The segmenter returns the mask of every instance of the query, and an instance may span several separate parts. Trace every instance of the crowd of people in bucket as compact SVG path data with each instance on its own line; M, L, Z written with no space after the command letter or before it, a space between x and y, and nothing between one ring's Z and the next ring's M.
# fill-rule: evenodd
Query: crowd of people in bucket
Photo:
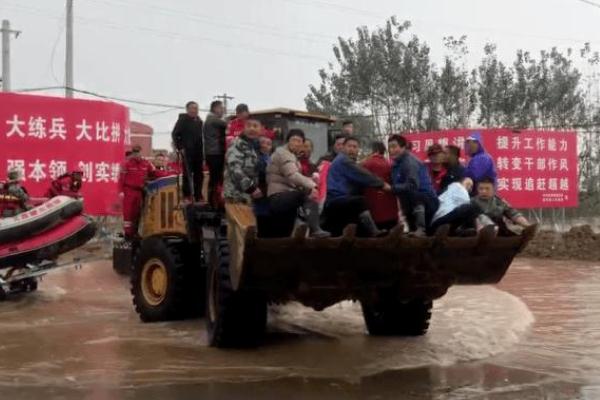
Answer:
M227 123L224 119L224 107L220 101L214 101L204 124L198 115L198 106L194 101L186 104L186 113L180 115L172 134L174 145L183 156L183 192L191 200L200 201L203 176L202 165L207 164L209 172L208 201L215 207L228 203L239 203L254 207L259 237L288 237L299 219L308 225L310 236L317 238L341 235L346 226L356 223L359 235L371 237L383 236L402 221L414 236L433 235L443 225L450 235L472 235L486 227L501 235L512 235L510 224L525 227L530 224L525 217L496 194L497 177L494 160L485 150L480 136L476 131L466 139L465 151L469 163L461 164L461 148L436 144L427 149L428 162L421 161L411 150L411 144L403 135L391 134L386 143L374 141L365 151L351 121L345 121L329 153L322 156L316 164L311 163L313 144L301 129L290 129L285 136L283 145L273 150L273 132L263 126L259 119L252 117L247 106L241 103L236 109L236 117Z
M144 187L148 180L183 173L182 188L186 201L201 201L205 164L209 170L208 199L213 208L220 208L224 203L241 203L253 207L257 222L258 234L263 237L289 237L298 219L304 220L312 237L319 238L341 235L346 226L356 223L359 235L379 238L403 221L414 236L433 235L442 226L451 235L472 235L486 227L501 235L514 234L506 222L523 227L530 225L525 217L497 195L495 162L485 150L480 135L475 132L466 139L467 165L461 163L461 147L434 144L427 149L428 162L424 162L412 153L410 142L402 135L394 134L389 136L386 143L374 141L367 151L361 151L361 143L351 121L344 121L341 133L336 135L331 151L312 164L313 143L301 129L290 129L282 145L273 151L274 132L264 127L258 119L252 117L246 104L237 105L235 118L226 123L222 101L214 101L204 123L198 115L198 104L190 101L186 106L186 113L180 114L172 133L173 143L180 157L170 161L164 153L157 154L153 162L143 159L140 146L134 146L126 155L119 182L119 189L123 199L124 235L128 238L135 237L142 207ZM28 193L22 186L17 171L9 171L8 180L0 185L0 194L16 199L15 208L5 207L2 212L27 208ZM81 170L65 174L53 181L47 195L51 197L62 194L78 198L82 181Z

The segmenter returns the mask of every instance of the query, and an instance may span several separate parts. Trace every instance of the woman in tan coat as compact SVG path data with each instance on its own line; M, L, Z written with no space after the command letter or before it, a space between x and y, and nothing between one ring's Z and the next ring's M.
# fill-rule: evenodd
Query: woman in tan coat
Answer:
M319 214L317 184L314 180L302 174L298 157L303 148L305 138L304 131L297 129L293 129L288 132L285 144L277 149L271 159L271 163L267 169L268 194L271 213L274 218L281 218L281 228L280 236L290 235L299 208L303 209L311 236L319 238L330 237L329 233L321 229Z

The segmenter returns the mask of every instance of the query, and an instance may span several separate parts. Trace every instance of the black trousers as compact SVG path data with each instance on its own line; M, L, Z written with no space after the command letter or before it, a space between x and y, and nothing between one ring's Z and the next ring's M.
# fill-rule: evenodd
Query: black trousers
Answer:
M183 177L183 184L182 188L184 196L188 197L191 196L190 181L192 181L194 193L194 200L199 202L202 198L203 176L203 165L204 161L202 155L190 154L185 153L185 161Z
M211 205L216 208L219 203L218 194L218 190L219 186L222 186L224 177L224 170L225 162L224 155L206 155L206 162L208 166L209 172L208 196L208 200Z
M466 226L470 227L474 225L475 220L482 212L481 208L478 205L469 203L458 207L449 213L433 222L428 230L428 234L434 234L439 227L446 224L450 225L450 233L453 234L456 230L458 228L462 226Z
M323 210L324 222L323 227L334 236L341 236L344 228L350 224L358 224L360 214L368 210L368 208L364 196L346 196L348 197L339 198L327 202Z
M275 194L269 197L269 206L271 222L268 225L269 232L265 233L265 237L286 237L290 236L293 230L298 213L298 208L302 206L306 199L306 194L300 191L288 191Z
M421 205L425 207L425 218L426 226L430 226L431 221L439 206L439 202L438 198L432 195L420 192L415 190L404 191L399 194L398 195L402 209L402 211L411 231L416 230L416 225L413 213L415 207Z

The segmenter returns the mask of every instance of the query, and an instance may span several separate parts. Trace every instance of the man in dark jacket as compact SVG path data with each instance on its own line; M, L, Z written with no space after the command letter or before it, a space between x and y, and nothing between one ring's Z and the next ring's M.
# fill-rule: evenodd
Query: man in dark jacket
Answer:
M465 176L466 172L465 167L460 163L461 149L457 146L447 145L444 150L446 157L446 162L445 166L447 171L445 175L442 180L441 184L440 193L445 192L448 187L451 183L463 181L462 180Z
M202 129L202 121L198 115L198 104L190 100L186 105L186 113L180 114L178 119L172 132L172 138L176 149L183 153L184 163L183 192L185 197L191 197L192 193L192 189L189 182L193 181L193 195L195 201L200 201L202 197L203 177L203 152Z
M392 190L399 197L403 213L409 225L410 230L418 236L425 236L427 227L438 208L439 202L431 182L427 168L422 161L412 154L408 148L408 142L404 136L398 135L392 135L388 140L388 148L390 156L393 160L392 173Z
M354 137L346 137L343 152L337 155L330 167L327 178L327 195L324 210L326 224L325 229L338 236L347 224L358 223L367 236L376 237L386 232L378 229L367 206L363 191L367 188L377 188L387 191L391 190L390 185L361 167L357 163L360 146L358 139Z
M210 112L207 116L205 121L203 130L204 138L204 152L209 172L208 200L211 205L216 208L219 206L219 189L222 185L223 181L225 149L225 139L227 124L223 119L224 111L224 107L222 101L213 101L210 106Z

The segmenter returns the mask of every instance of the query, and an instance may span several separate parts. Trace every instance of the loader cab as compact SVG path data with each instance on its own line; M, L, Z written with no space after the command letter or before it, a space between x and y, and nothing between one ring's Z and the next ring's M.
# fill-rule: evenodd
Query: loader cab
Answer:
M315 113L284 108L276 108L265 110L255 111L251 115L260 121L266 128L275 131L274 148L284 143L287 133L292 129L300 129L304 131L307 139L311 139L314 145L313 153L311 157L311 162L316 162L322 155L326 154L330 146L330 131L335 119L325 114Z

